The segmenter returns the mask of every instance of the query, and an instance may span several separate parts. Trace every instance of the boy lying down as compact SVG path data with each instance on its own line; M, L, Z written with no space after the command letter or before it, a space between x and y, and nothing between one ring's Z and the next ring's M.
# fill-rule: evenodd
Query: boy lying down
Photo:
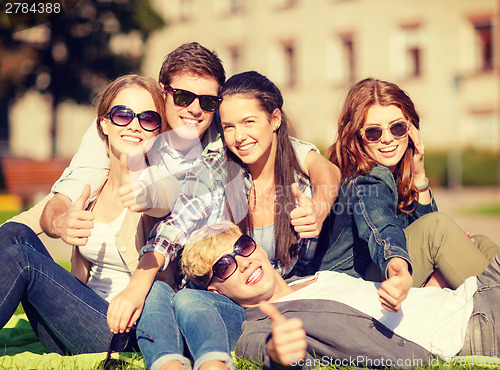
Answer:
M369 282L332 271L321 271L312 276L287 283L272 267L264 250L247 235L242 235L236 225L227 222L205 227L194 233L182 254L182 269L189 279L215 293L223 294L246 309L247 319L242 328L242 334L236 347L236 354L267 367L278 365L316 365L319 359L326 365L392 367L404 368L437 364L436 355L448 360L457 355L474 355L497 356L500 348L500 251L481 275L469 278L456 290L432 288L412 288L398 312L391 312L381 307L379 293L380 283Z

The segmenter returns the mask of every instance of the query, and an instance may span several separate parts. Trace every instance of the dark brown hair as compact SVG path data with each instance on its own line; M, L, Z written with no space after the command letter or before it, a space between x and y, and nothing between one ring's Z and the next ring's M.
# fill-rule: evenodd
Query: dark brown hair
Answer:
M268 114L269 120L275 109L279 109L281 113L281 124L277 130L277 146L274 172L275 188L285 190L276 192L274 221L276 257L284 268L289 267L297 250L297 237L292 225L289 213L295 207L296 201L294 196L290 189L295 180L295 173L305 176L295 154L289 136L286 116L283 111L283 98L277 86L266 77L254 71L249 71L232 76L225 84L221 92L222 98L234 95L242 95L257 99L261 108ZM253 235L252 219L248 213L238 225L244 234ZM229 159L238 163L242 166L244 165L237 156L228 150Z
M209 50L196 42L192 42L183 44L168 54L163 61L159 75L158 81L165 85L170 85L172 79L177 72L190 72L202 76L210 76L216 79L220 87L224 86L225 78L225 72L221 61L218 57L215 52Z
M404 116L418 129L419 125L419 116L412 101L406 92L399 88L396 84L371 78L367 78L355 84L349 91L338 122L338 136L336 141L330 148L327 154L332 162L340 168L342 175L342 180L368 174L377 163L365 153L360 130L364 125L369 108L376 104L383 106L393 105L401 109ZM418 192L413 184L413 161L414 147L413 143L409 137L408 148L394 171L394 175L398 191L398 209L404 212L410 212L409 207L418 196Z

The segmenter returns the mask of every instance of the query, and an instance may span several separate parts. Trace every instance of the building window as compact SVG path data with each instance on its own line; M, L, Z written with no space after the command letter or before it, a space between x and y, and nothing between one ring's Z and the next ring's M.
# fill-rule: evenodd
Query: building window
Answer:
M465 133L467 140L466 145L467 145L481 149L486 149L495 150L499 148L500 131L498 117L493 111L480 111L478 112L472 112L470 118L470 122Z
M229 15L233 15L241 13L244 11L244 4L245 4L244 0L215 0L213 4L214 4L215 13L219 15L224 17Z
M193 8L192 7L192 0L173 0L167 5L169 6L164 6L164 13L166 18L173 21L180 22L188 21L191 17Z
M297 0L273 0L272 3L276 9L285 9L293 7L299 1Z
M242 62L243 57L242 56L242 47L234 45L236 46L230 46L225 50L224 55L224 65L227 75L231 76L242 71L243 67Z
M353 38L351 34L341 36L342 54L344 61L345 76L349 82L353 82L355 78L355 69L354 46L354 42Z
M342 33L344 34L337 35L331 40L327 46L326 58L327 62L327 79L331 81L332 83L341 85L354 82L356 77L355 39L353 33Z
M421 29L419 25L412 25L410 26L404 26L402 27L404 42L404 51L405 55L404 62L404 73L406 77L412 78L421 76L422 71L421 66L422 62L421 61L422 56L421 43Z
M493 29L491 19L485 19L473 21L473 24L476 36L476 47L478 59L477 65L480 72L488 72L493 70Z
M269 67L271 80L275 81L277 85L283 88L291 88L297 85L298 80L297 75L298 71L297 60L297 52L294 43L291 41L284 41L279 43L273 48L271 49L270 58L270 63Z
M297 78L296 52L293 43L288 42L283 44L284 66L285 86L292 87L296 86Z

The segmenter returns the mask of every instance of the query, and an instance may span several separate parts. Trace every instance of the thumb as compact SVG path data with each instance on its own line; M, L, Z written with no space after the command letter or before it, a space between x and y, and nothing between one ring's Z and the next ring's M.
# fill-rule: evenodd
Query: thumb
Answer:
M301 206L303 205L305 201L309 200L309 198L302 192L301 192L296 183L293 183L291 186L291 190L296 199L297 199L299 206Z
M274 305L268 302L262 301L264 302L259 303L259 308L262 313L266 315L271 319L273 325L274 324L278 324L286 321L286 319L278 310Z
M120 179L120 185L124 185L130 183L129 169L128 166L128 155L126 154L121 154L120 159L121 170Z
M86 184L80 196L75 202L73 206L76 208L83 210L84 210L85 206L86 203L90 196L90 185Z
M397 259L393 259L389 264L389 269L391 269L393 274L395 275L399 275L401 274L403 270L403 266Z

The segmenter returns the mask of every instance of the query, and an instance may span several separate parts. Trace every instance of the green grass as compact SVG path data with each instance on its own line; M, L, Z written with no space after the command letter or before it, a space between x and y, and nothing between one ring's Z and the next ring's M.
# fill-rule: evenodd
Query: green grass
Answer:
M461 214L473 215L486 216L500 216L500 203L493 203L493 204L474 206L476 207L471 207L461 210Z
M10 210L8 211L0 211L0 224L4 223L6 221L16 215L19 214L19 211L16 211Z

